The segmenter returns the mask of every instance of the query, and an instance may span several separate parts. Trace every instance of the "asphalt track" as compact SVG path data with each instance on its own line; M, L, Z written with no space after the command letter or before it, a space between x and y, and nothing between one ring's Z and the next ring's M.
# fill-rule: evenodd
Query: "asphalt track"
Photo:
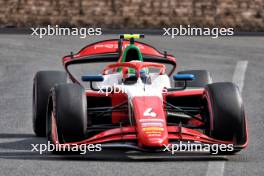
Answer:
M27 35L9 35L1 34L0 39L0 175L65 175L105 175L109 176L126 175L163 175L182 175L186 176L191 175L203 176L208 175L235 175L264 175L263 163L264 159L264 115L263 111L264 93L264 37L234 37L213 39L204 37L184 37L173 39L156 36L147 36L146 41L156 47L174 54L178 60L179 70L192 69L208 69L212 74L214 81L237 81L243 85L243 94L249 127L249 145L246 150L234 156L179 155L175 156L162 156L146 154L125 154L121 152L107 151L99 153L90 153L84 156L61 156L48 154L40 155L35 152L31 152L31 144L46 143L46 139L34 137L32 130L31 117L32 80L35 72L39 70L51 70L62 69L60 58L72 51L76 52L86 44L103 39L114 37L112 36L91 37L83 40L76 37L48 37L41 39ZM241 68L236 69L240 62L247 62L247 67L241 70L246 74L243 80L240 76Z

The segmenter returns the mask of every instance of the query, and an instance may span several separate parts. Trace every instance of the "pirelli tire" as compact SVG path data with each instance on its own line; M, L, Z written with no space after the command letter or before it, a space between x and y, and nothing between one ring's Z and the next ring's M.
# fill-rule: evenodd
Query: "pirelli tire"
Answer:
M45 137L46 135L46 116L47 108L49 93L51 88L58 84L66 83L67 81L67 75L65 72L61 71L40 71L35 74L33 82L33 93L32 104L33 114L32 116L33 128L35 135L41 137Z
M86 137L88 121L87 114L87 102L84 88L77 84L61 84L56 86L51 90L48 108L47 119L47 124L49 124L47 128L48 134L48 140L52 142L53 141L52 128L51 124L52 122L52 117L55 122L57 131L56 131L59 142L61 144L69 142L74 142L82 140Z
M234 142L234 147L244 145L247 141L247 127L246 123L245 112L242 98L238 88L236 85L230 82L222 82L218 83L208 84L205 88L205 95L209 113L208 114L209 118L207 120L209 129L208 134L212 137L219 140L232 141ZM234 148L234 150L232 151L221 152L221 154L233 154L240 151L240 148Z

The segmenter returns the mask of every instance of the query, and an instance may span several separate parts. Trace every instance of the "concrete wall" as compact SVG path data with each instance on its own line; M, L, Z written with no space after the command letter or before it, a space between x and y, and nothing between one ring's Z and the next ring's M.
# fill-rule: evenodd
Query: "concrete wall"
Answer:
M0 26L16 26L20 27L41 26L51 24L57 24L65 26L82 26L116 28L156 28L174 26L181 24L190 24L194 26L207 27L233 27L237 30L244 31L264 31L264 0L0 0Z

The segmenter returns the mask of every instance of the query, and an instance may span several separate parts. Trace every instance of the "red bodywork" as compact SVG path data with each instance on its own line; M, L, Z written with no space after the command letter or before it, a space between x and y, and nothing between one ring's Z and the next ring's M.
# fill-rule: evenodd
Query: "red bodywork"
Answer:
M158 97L135 97L132 101L135 120L134 126L122 126L112 129L106 130L84 140L67 144L87 144L106 143L128 141L136 142L138 147L142 148L146 147L155 148L163 147L163 145L167 145L172 143L172 141L198 141L211 144L233 144L233 141L222 141L209 137L202 132L192 129L180 126L168 126L165 119L167 118L163 103ZM85 58L91 56L106 54L118 53L118 40L108 40L89 45L82 49L79 53L69 56L65 56L63 59L63 63L67 72L68 71L67 66L74 62ZM167 55L165 56L153 47L143 43L135 42L135 45L138 46L143 55L146 55L168 60L175 63L174 72L176 65L176 59L171 55ZM204 89L186 89L173 92L167 92L163 93L163 101L166 102L167 97L181 97L196 96L200 97L204 96ZM117 105L127 100L127 95L122 93L113 93L108 95L111 99L112 106ZM112 123L117 123L127 117L128 112L112 112ZM52 132L54 143L59 143L57 135L57 129L54 116L52 119ZM106 94L87 89L86 94L87 97L104 97ZM117 66L124 66L129 63L123 63L120 65L116 64L107 66L107 70ZM201 122L193 119L188 123L196 125L201 125ZM129 41L123 41L123 49L129 44ZM145 112L148 107L152 107L149 113L144 115ZM235 147L243 148L247 146L247 141L245 144ZM158 115L154 117L150 113L154 112ZM73 82L77 82L76 81L69 72ZM162 69L162 64L153 64L156 66L160 66ZM121 58L117 58L118 61Z

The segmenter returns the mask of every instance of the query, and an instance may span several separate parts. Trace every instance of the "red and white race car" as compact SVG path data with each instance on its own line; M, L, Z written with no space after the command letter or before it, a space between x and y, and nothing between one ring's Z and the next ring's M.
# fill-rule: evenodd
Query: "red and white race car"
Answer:
M238 152L247 146L247 127L242 99L237 86L230 82L213 83L209 72L205 70L192 70L182 71L173 75L176 68L176 58L166 52L162 53L150 45L134 40L144 36L139 34L124 34L118 39L106 40L91 44L81 49L78 53L65 56L62 61L66 71L39 71L35 76L33 90L33 121L34 131L37 136L47 136L49 141L55 144L79 145L84 144L100 144L106 148L123 148L144 151L163 151L174 144L182 142L205 144L230 144L234 145L234 150L223 152L227 154ZM70 71L69 66L76 65L89 64L95 68L102 63L107 64L101 71L95 74L83 75L79 78ZM86 81L90 87L85 89Z

